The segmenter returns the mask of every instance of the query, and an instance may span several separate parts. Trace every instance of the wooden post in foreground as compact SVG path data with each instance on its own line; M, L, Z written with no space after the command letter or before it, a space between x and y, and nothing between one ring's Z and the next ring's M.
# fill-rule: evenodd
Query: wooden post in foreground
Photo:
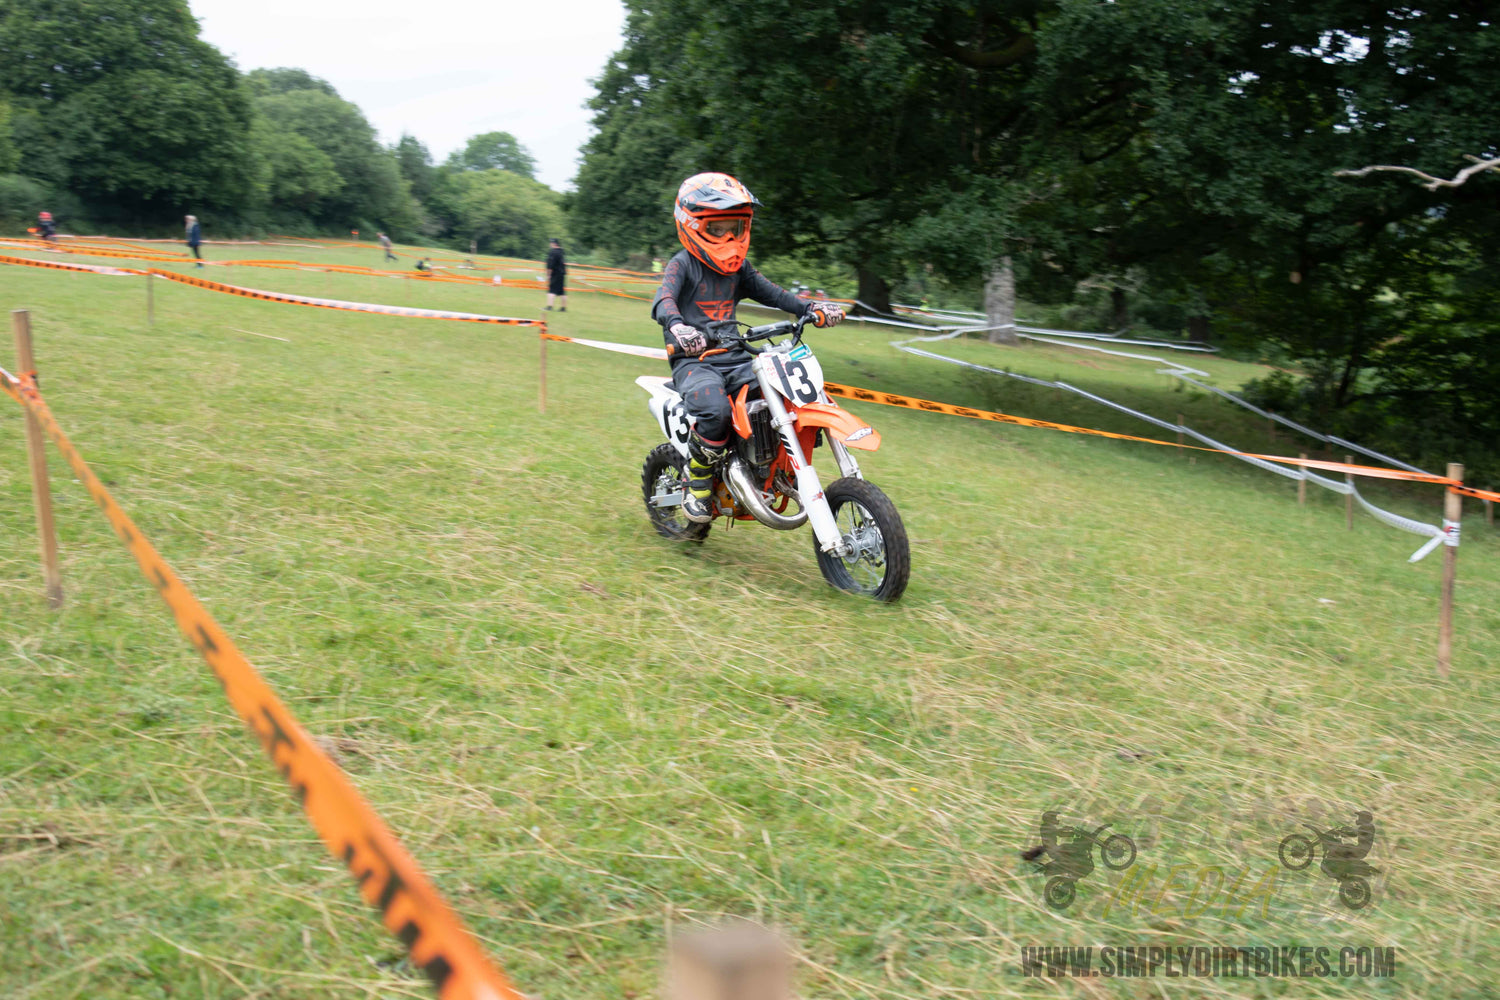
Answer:
M1456 570L1457 546L1444 544L1443 549L1443 572L1441 589L1440 629L1438 645L1438 674L1445 681L1450 675L1452 640L1452 620ZM1462 520L1462 496L1449 490L1445 493L1444 516L1444 531L1448 531L1450 522L1456 525ZM1450 463L1447 468L1447 477L1460 482L1463 477L1463 464Z
M709 930L684 934L671 941L668 965L666 997L670 1000L787 1000L791 997L790 978L791 960L784 942L773 932L752 921L743 920Z
M147 286L146 293L146 298L148 321L148 325L154 327L154 276L148 272L145 278Z
M1303 474L1298 480L1298 501L1299 505L1305 505L1306 497L1306 488L1305 467L1299 466L1299 471ZM1299 452L1299 458L1303 459L1307 459L1307 452Z
M546 364L547 358L547 347L546 328L544 324L539 340L540 348L539 377L539 409L542 414L546 414L547 380Z
M1352 492L1345 495L1346 519L1346 529L1352 530L1353 526L1353 520L1354 498ZM1353 487L1354 481L1352 475L1346 473L1346 483ZM1346 464L1354 465L1352 456L1346 455L1345 460Z
M61 607L63 597L60 570L57 538L53 517L45 452L45 440L41 426L30 410L23 407L25 414L27 448L32 479L33 496L40 538L42 563L47 599L53 609ZM35 372L35 365L28 310L13 310L11 314L19 374Z

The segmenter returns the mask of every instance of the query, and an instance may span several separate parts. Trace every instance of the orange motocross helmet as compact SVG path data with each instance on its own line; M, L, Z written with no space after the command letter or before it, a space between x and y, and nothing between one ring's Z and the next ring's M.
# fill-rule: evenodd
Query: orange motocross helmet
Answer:
M744 264L748 250L754 208L761 204L746 187L732 176L716 172L705 172L690 177L682 183L677 194L674 213L678 236L684 247L710 269L724 275L734 274Z

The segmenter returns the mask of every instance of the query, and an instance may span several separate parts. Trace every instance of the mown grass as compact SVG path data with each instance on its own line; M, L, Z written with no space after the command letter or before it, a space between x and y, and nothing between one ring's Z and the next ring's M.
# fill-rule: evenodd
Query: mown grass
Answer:
M1345 531L1341 499L1317 492L1298 508L1293 485L1225 458L854 404L886 440L864 466L900 507L913 541L913 584L898 606L872 606L830 591L819 578L807 535L738 528L687 551L655 537L640 510L639 464L659 435L632 380L653 362L552 344L548 414L536 412L537 338L526 330L356 315L254 302L159 282L154 327L145 325L143 281L2 268L0 305L31 308L44 391L58 419L121 503L313 733L319 734L521 988L538 997L652 996L669 930L730 913L781 923L799 947L803 996L1486 996L1496 989L1496 689L1500 549L1471 504L1460 564L1453 680L1434 677L1439 559L1406 565L1419 540L1360 517ZM51 455L67 600L56 613L42 599L19 409L0 405L0 924L0 995L35 998L426 996L426 987L366 908L89 499ZM1020 860L1048 807L1132 834L1161 881L1173 863L1266 873L1280 838L1305 820L1349 823L1357 806L1376 811L1379 894L1365 911L1340 909L1328 878L1284 873L1271 900L1188 913L1189 878L1137 909L1106 905L1122 876L1096 871L1066 912L1047 910L1033 866ZM1400 975L1391 980L1036 980L1015 975L1022 945L1373 944L1399 948ZM889 330L851 325L813 336L830 380L1157 437L1141 424L1086 402L897 353ZM961 343L936 350L1079 385L1249 447L1271 447L1262 425L1212 397L1177 391L1148 364L1052 349ZM205 269L209 277L261 288L536 317L542 293L298 272ZM602 339L660 343L644 303L579 293L553 329ZM1437 490L1374 490L1392 508L1436 521ZM327 250L315 259L378 266L376 251ZM1209 361L1217 385L1235 386L1251 367ZM315 258L312 250L255 248L238 256Z

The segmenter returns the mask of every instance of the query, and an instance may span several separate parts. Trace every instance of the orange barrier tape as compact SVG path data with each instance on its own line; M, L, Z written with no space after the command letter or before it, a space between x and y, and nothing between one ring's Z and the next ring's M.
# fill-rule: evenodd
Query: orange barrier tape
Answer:
M96 267L88 265L67 263L58 261L47 261L0 255L0 263L51 269L65 270L76 273L109 273L137 275L144 275L146 272L133 269Z
M1345 473L1367 477L1433 483L1450 486L1462 486L1459 481L1445 477L1385 468L1327 461L1260 454L1189 445L1132 435L1098 430L994 412L977 410L945 403L881 392L833 383L825 383L825 389L830 395L883 404L1031 427L1036 427L1089 435L1213 453L1250 457L1283 464Z
M310 264L293 260L259 259L202 261L210 267L231 266L266 268L288 270L298 269L376 277L397 277L417 280L468 284L488 287L496 285L490 277L430 271L425 272L382 270L359 265L327 264ZM184 256L104 250L90 247L65 249L60 252L82 255L132 259L153 262L185 263L194 259ZM585 293L602 294L642 301L650 299L614 289L568 286L566 293ZM500 287L545 290L547 285L539 280L510 278L503 281ZM29 259L4 257L0 261L10 263L36 263ZM43 249L42 241L12 241L34 244L36 249Z
M490 964L458 916L450 909L418 865L339 768L317 746L224 631L127 516L66 437L28 374L14 379L0 369L0 387L32 413L52 439L173 614L182 633L197 648L222 685L229 700L291 786L315 829L329 850L349 867L365 900L380 910L385 927L406 945L413 963L425 971L444 1000L524 1000L505 977Z
M153 268L148 273L176 282L253 299L339 310L417 318L427 318L506 325L546 327L545 321L539 320L491 316L467 313L321 299L245 288Z
M1495 492L1480 490L1468 487L1458 486L1449 486L1450 491L1462 495L1471 497L1489 502L1500 502L1500 492Z

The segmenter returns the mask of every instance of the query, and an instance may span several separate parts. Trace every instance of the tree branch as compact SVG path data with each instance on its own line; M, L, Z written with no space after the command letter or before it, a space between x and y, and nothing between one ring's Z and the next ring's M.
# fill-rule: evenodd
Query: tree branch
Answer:
M998 69L1013 65L1036 51L1036 40L1033 34L1023 34L1004 48L984 51L962 46L952 41L929 36L927 40L945 56L967 67L978 69Z
M1435 191L1442 187L1455 188L1462 185L1473 175L1490 170L1500 171L1500 158L1485 160L1471 154L1465 154L1466 159L1473 161L1473 165L1463 169L1451 180L1434 177L1417 169L1405 166L1383 165L1374 165L1355 170L1339 170L1334 172L1334 176L1347 177L1360 177L1376 171L1401 172L1411 174L1426 181L1423 186L1430 191Z

